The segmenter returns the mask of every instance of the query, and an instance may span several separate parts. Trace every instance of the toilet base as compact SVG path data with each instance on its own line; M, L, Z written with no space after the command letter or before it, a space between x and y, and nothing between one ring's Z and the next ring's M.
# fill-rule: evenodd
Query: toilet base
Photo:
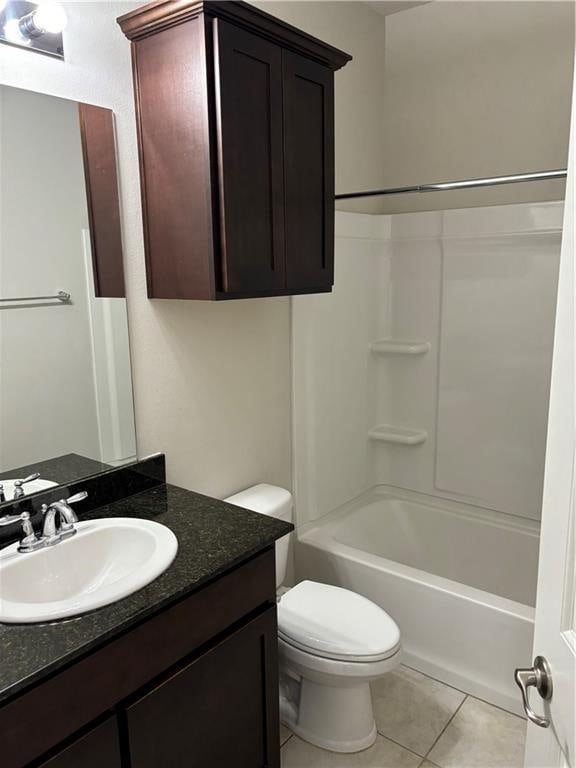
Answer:
M370 682L378 679L398 666L402 655L400 645L388 658L370 662L353 662L334 660L309 654L287 643L283 638L279 637L280 687L280 718L283 724L303 739L314 745L334 752L349 753L365 750L374 744L377 734L372 705Z
M297 707L291 706L287 701L281 702L281 721L299 737L316 746L339 753L351 753L361 751L368 748L374 744L377 734L373 713L370 686L367 681L341 687L335 687L319 683L306 679L301 679L299 685L299 702Z

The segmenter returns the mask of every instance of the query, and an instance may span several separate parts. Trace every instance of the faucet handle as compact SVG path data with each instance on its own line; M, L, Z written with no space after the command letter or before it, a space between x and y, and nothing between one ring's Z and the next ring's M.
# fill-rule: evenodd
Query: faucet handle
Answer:
M18 551L23 553L35 551L35 550L44 545L44 544L36 535L32 524L30 520L30 516L28 512L24 512L19 516L22 523L23 536L21 539L18 547Z
M63 500L66 504L73 504L84 500L88 497L88 493L86 491L82 491L75 494L67 499Z
M14 484L15 485L19 487L27 483L35 480L39 478L41 473L37 472L33 473L26 477L15 481Z
M16 499L20 498L25 495L22 486L27 483L34 481L40 477L40 473L36 472L22 479L16 480L14 482L14 493L13 498Z
M88 497L88 494L85 490L76 494L60 502L68 508L68 513L67 517L61 516L61 534L66 535L71 534L74 530L74 523L79 521L78 520L77 516L70 506L72 504L82 501Z

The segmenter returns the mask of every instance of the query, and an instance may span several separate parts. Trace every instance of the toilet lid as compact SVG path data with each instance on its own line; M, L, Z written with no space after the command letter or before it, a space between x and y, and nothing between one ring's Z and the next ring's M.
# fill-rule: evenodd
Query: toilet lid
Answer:
M303 581L283 595L278 605L278 622L279 636L288 643L317 656L350 661L377 661L390 657L400 649L400 631L393 619L380 607L366 598L346 589L310 581Z

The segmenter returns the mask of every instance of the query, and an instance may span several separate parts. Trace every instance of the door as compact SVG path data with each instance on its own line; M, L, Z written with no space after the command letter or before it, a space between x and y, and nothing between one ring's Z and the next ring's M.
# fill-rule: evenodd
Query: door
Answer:
M520 671L518 683L528 684L529 705L542 720L536 724L529 722L525 764L531 768L555 768L559 766L576 766L575 732L576 662L575 502L576 416L575 385L576 348L575 319L575 234L574 211L575 206L576 105L576 99L573 104L570 148L570 158L567 184L553 359L544 488L534 651L535 656L541 657L534 673L528 670Z
M316 291L330 291L334 280L334 73L326 67L291 52L284 51L284 143L286 210L286 248L287 286L289 292Z
M111 717L96 727L48 760L40 764L39 768L122 768L117 721L115 717Z
M126 710L131 768L258 768L279 768L279 713L276 607L272 606L259 616L233 633L207 652L182 668Z
M220 20L216 20L216 88L222 260L222 291L227 294L256 295L285 288L284 223L284 181L282 135L282 55L279 47L263 39Z

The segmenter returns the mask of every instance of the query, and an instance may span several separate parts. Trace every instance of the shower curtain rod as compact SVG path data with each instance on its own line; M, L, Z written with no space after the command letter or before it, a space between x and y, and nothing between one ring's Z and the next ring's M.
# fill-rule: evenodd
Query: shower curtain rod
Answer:
M403 194L415 192L419 193L500 185L533 181L560 179L567 177L567 169L560 169L503 176L473 179L393 188L340 194L335 195L336 200L359 198L374 196Z

